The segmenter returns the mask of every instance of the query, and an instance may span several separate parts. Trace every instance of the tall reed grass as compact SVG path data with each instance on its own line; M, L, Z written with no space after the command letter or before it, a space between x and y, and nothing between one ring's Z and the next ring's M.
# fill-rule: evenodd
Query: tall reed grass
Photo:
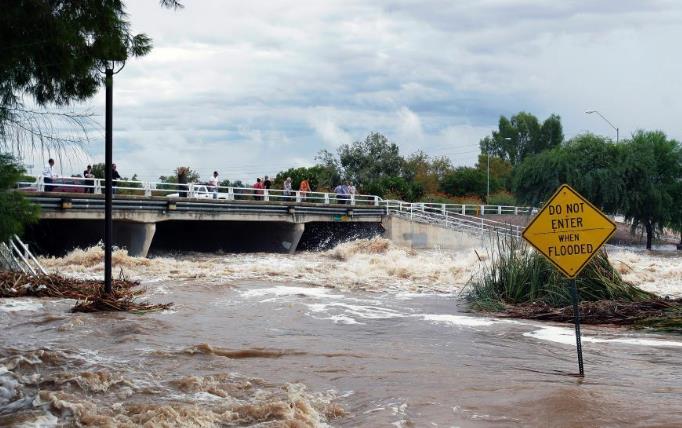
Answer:
M505 305L540 302L556 307L565 307L571 304L570 282L553 265L521 239L499 235L493 237L488 256L488 263L483 264L478 274L473 277L469 284L467 297L474 309L488 311L498 311L503 309ZM592 259L576 279L581 300L586 301L608 300L634 302L649 300L656 297L624 280L611 264L605 251L601 250Z

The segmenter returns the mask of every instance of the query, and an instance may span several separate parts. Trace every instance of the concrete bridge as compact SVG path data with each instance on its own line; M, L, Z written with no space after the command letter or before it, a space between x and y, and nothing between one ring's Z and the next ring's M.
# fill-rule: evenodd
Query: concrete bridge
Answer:
M364 234L376 231L387 215L386 207L368 205L356 206L336 204L324 205L302 202L240 201L134 196L114 196L113 203L114 237L115 245L126 248L131 255L146 256L153 242L169 249L221 249L231 251L295 251L308 225L313 233L322 230ZM59 253L59 247L69 247L93 245L103 238L104 200L102 195L37 192L28 194L29 200L41 207L40 223L29 230L30 239L41 243L49 253Z
M469 245L487 231L517 235L522 228L489 218L501 214L518 216L531 210L515 207L477 206L415 203L382 200L374 196L339 202L326 194L316 202L305 202L299 197L279 200L227 199L133 195L115 195L113 200L114 244L126 248L131 256L146 256L150 249L170 251L263 251L292 253L298 249L322 249L343 240L381 235L401 245L416 248L457 248ZM85 193L28 191L25 196L41 207L40 222L28 229L27 237L41 253L62 254L74 248L91 246L103 239L104 199L102 194Z

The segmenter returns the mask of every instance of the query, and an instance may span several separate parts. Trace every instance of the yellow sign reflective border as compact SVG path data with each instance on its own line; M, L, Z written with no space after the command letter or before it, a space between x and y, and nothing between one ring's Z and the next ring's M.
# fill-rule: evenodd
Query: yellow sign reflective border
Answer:
M586 199L568 185L564 184L559 188L522 233L523 238L548 259L568 278L575 278L589 261L616 231L616 224Z

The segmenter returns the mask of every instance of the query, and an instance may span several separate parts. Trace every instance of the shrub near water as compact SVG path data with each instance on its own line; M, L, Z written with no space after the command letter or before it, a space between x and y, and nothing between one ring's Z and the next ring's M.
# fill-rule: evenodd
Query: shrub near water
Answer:
M498 237L492 248L489 263L485 264L479 274L470 281L470 290L467 296L474 309L492 311L504 310L505 305L514 305L538 302L557 308L571 306L571 291L569 282L544 256L533 250L523 240L510 237ZM576 279L581 301L600 301L604 300L630 302L637 302L653 299L654 295L642 290L623 280L619 273L610 263L605 251L600 251L592 259Z

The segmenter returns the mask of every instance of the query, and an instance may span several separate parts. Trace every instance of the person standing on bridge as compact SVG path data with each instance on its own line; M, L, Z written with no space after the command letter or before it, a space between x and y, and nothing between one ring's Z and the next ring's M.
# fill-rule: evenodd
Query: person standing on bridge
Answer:
M309 183L307 179L303 179L300 184L299 186L299 190L301 197L301 201L305 201L307 196L307 193L311 191L311 189Z
M94 180L91 180L95 178L94 174L93 174L91 165L87 165L86 169L83 173L83 177L87 179L88 180L84 180L85 192L86 193L94 193Z
M255 200L262 200L263 198L263 192L264 186L260 177L258 177L256 182L253 186L255 195Z
M118 181L116 181L121 179L121 177L118 171L117 172L117 168L116 164L112 164L112 193L115 194L117 193L117 189Z
M283 193L285 197L285 199L289 199L291 197L292 191L292 181L291 177L287 177L283 185Z
M50 184L54 182L55 177L56 179L58 175L54 173L54 159L50 158L42 173L43 181L45 184L44 188L46 192L53 191L54 186Z
M346 184L344 183L340 183L342 184L337 185L334 190L336 194L336 199L338 204L346 204L346 201L348 197L348 188Z
M212 177L209 181L209 185L213 195L213 199L217 199L218 195L218 189L219 185L218 176L219 175L217 171L214 171Z

